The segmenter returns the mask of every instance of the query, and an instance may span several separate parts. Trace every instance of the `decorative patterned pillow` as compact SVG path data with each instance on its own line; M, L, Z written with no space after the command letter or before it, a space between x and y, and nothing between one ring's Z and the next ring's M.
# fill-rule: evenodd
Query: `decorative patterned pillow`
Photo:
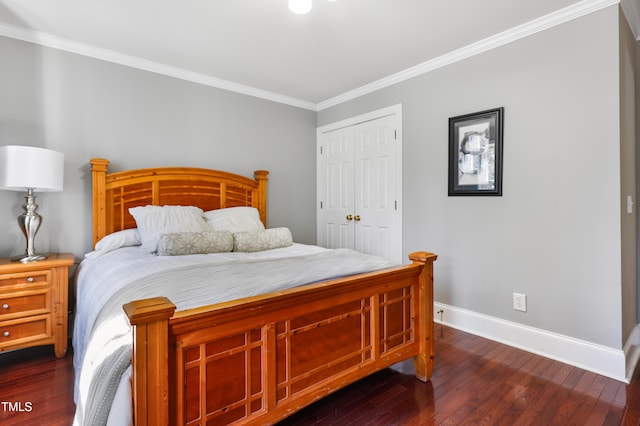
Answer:
M260 231L242 232L233 233L233 250L237 252L254 252L275 249L292 245L292 236L290 230L287 228L284 227L280 228L272 228Z
M228 231L234 233L238 232L261 231L265 229L264 224L261 222L258 210L252 207L232 207L221 209L208 211L204 213L204 217L213 231Z
M157 246L157 254L160 256L169 256L195 254L200 254L230 252L233 248L233 235L227 231L206 231L202 232L168 233L160 236Z
M149 252L155 252L160 235L167 233L190 232L202 232L210 230L204 218L202 209L194 206L163 206L147 205L149 206L130 208L129 211L134 218L141 237L142 247Z

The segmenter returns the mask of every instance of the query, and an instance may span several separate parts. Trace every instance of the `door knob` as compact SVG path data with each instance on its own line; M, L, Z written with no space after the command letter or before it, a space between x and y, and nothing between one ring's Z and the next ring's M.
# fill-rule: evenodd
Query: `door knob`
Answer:
M361 219L360 215L355 215L354 219L356 220L354 221L360 221Z
M349 221L353 220L353 215L350 214L346 216L346 220Z

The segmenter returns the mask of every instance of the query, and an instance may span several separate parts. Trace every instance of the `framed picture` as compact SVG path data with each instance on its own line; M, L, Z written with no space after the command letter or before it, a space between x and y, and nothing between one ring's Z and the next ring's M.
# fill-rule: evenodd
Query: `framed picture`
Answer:
M502 196L502 157L503 135L503 117L504 107L495 109L449 118L449 169L448 190L449 196L466 195L473 195Z

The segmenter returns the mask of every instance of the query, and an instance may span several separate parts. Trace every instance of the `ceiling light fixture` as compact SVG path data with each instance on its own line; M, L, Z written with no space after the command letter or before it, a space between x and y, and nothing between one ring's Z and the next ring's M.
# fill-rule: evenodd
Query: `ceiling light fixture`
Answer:
M312 0L289 0L288 5L291 12L298 14L304 14L309 12L312 8Z

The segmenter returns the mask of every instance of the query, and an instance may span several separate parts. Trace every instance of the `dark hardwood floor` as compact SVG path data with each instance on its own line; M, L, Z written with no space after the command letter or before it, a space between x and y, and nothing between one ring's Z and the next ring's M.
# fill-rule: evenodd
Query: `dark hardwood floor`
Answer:
M72 363L73 356L69 354L64 358L56 359L53 350L53 346L46 346L26 349L0 354L0 425L7 425L68 426L72 424L75 407L73 400L73 385L74 375Z
M317 402L313 405L281 422L280 426L301 425L567 425L640 425L640 369L629 385L555 361L450 328L436 326L436 366L432 380L428 383L419 382L413 375L412 362L405 362L371 376ZM71 425L74 411L72 355L56 360L51 347L42 347L0 354L0 425Z

